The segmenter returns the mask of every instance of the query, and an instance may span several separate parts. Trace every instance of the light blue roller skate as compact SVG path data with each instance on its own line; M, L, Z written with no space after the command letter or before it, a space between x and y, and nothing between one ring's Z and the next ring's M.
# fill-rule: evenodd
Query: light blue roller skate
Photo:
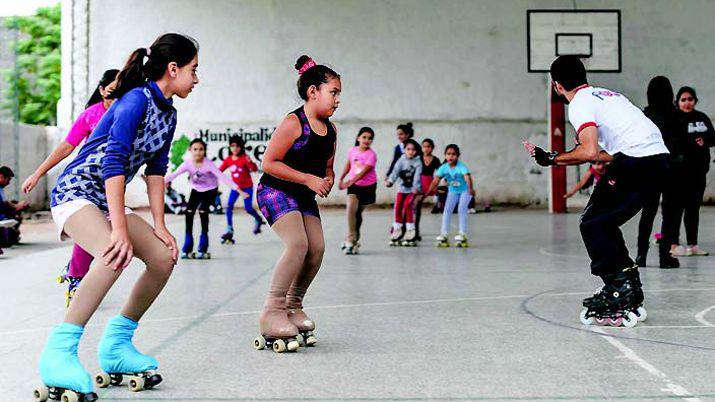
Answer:
M118 315L109 321L98 347L98 354L100 367L103 371L95 376L95 382L99 388L104 388L110 385L121 385L124 375L129 377L128 388L134 392L152 388L162 382L162 377L157 373L158 363L156 359L138 352L132 342L132 338L137 327L138 323L122 315Z
M97 396L93 391L92 379L90 375L81 364L78 357L78 345L83 332L83 327L63 322L52 330L40 358L39 370L42 381L44 385L34 390L34 400L40 402L50 399L71 402L89 402L98 400Z

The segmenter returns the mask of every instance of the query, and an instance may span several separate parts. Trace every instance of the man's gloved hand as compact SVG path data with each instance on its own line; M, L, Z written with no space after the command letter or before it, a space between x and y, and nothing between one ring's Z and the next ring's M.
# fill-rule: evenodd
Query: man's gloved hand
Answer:
M534 149L532 156L535 160L538 165L543 166L550 166L555 165L555 159L558 154L556 151L548 152L537 146Z

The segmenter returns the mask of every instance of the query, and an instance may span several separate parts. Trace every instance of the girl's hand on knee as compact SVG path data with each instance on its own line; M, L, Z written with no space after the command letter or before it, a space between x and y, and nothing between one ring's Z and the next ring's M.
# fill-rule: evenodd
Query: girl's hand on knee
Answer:
M161 240L171 251L173 261L176 263L178 259L178 248L176 240L171 234L166 227L159 227L154 230L155 236Z
M104 251L102 255L103 256L105 265L111 266L113 270L122 269L127 267L133 258L133 248L126 230L118 230L116 229L112 231L110 238L110 243Z

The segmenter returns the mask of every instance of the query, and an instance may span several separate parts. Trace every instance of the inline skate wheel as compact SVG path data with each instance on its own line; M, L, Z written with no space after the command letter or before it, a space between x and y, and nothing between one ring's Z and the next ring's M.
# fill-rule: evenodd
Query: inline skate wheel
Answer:
M110 377L107 373L103 372L101 372L95 376L95 384L100 388L105 388L109 386L111 382L111 378Z
M317 343L317 339L315 336L311 335L307 337L307 338L305 341L306 346L313 346Z
M297 351L299 349L300 345L300 343L296 340L292 340L288 342L287 346L287 350L291 352Z
M582 324L587 325L592 325L596 322L594 317L587 317L587 315L586 315L588 311L587 309L583 309L580 314L579 317Z
M145 379L142 377L137 377L135 376L130 378L128 385L129 389L133 392L137 392L142 390L144 389Z
M79 402L79 395L73 391L67 390L65 390L62 395L61 397L61 401L64 402Z
M49 389L45 386L44 385L35 389L33 392L34 401L37 402L42 402L46 401L49 397Z
M647 318L647 313L646 309L642 306L641 306L636 309L636 314L638 318L638 321L641 322L645 321Z
M276 339L273 343L272 345L273 351L277 353L281 353L286 351L286 342L281 339Z
M636 325L638 321L638 317L636 313L631 311L622 317L622 321L621 323L624 327L628 328L632 328Z
M266 346L266 342L264 337L263 336L259 336L254 339L254 348L257 350L261 350L265 348Z

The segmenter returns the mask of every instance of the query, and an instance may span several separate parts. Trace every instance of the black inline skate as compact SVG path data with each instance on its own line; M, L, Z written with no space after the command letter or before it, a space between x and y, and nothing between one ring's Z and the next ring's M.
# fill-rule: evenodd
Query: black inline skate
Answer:
M584 309L580 312L580 319L583 324L588 325L596 324L600 325L634 327L638 321L644 321L648 315L643 305L644 297L637 267L630 267L618 273L602 276L605 285L593 295L583 300Z

